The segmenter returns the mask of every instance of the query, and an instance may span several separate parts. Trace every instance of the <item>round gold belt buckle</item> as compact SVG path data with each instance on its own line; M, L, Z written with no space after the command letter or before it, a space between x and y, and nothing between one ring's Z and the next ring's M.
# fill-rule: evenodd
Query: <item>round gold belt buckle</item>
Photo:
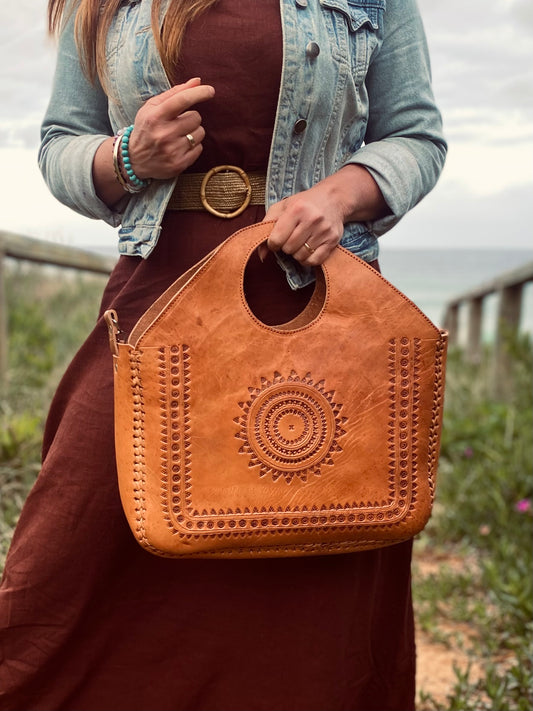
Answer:
M250 203L252 195L252 187L248 175L240 167L229 165L220 165L209 170L205 175L202 181L200 189L200 196L203 207L210 213L218 217L229 219L240 215ZM242 180L246 189L246 193L242 205L232 212L223 212L213 207L209 202L206 195L206 190L209 180L216 174L222 172L232 172L237 173Z

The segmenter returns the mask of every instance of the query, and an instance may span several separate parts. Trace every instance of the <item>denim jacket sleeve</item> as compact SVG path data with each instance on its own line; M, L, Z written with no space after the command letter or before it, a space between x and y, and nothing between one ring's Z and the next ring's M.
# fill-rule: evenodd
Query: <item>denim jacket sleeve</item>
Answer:
M75 42L73 27L74 21L72 15L61 32L58 45L58 53L51 98L41 128L41 143L38 156L39 167L52 194L61 202L82 215L95 219L101 219L113 226L120 225L121 215L107 207L97 196L92 179L92 167L94 155L102 142L113 134L108 115L108 99L98 82L93 85L85 75L81 67Z
M377 182L392 213L384 218L367 223L368 229L378 237L391 228L433 188L437 181L444 165L447 147L442 131L441 117L432 93L430 64L425 34L415 0L387 0L384 22L383 42L370 64L365 82L368 94L368 121L364 145L345 163L357 163L365 166Z

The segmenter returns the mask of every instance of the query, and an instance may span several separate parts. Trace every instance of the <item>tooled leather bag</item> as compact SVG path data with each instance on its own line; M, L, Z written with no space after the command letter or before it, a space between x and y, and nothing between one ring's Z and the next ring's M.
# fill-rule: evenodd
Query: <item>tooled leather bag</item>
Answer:
M115 311L106 312L114 363L115 433L119 488L124 511L135 538L148 552L167 557L272 557L338 553L383 547L409 539L422 530L431 516L441 432L447 338L412 302L367 264L339 246L318 270L315 291L305 310L292 321L278 326L266 326L249 310L243 290L244 269L253 250L267 238L272 224L260 223L235 233L176 282L141 317L125 342L118 342L118 317Z

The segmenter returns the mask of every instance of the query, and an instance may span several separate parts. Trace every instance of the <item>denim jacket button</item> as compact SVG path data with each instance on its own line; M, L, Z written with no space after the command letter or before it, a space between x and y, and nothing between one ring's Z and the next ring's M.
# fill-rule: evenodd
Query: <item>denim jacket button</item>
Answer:
M320 47L319 46L316 42L312 41L307 44L306 49L306 55L310 58L315 58L319 55L320 51Z
M297 7L302 8L306 8L308 4L308 0L295 0L295 3Z
M298 119L295 123L293 129L294 133L299 134L303 132L306 129L307 125L307 121L304 119Z

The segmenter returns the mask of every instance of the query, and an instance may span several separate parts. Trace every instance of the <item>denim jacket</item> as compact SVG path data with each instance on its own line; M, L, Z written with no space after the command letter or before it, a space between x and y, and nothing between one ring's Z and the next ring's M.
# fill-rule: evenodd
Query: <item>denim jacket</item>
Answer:
M283 35L283 69L267 174L266 208L283 198L310 187L350 162L365 166L377 182L391 213L384 218L368 222L346 224L341 244L368 262L378 257L378 239L433 188L443 168L446 150L439 113L432 93L429 61L423 27L415 0L280 0ZM122 0L108 36L107 53L109 79L113 100L109 100L99 84L92 85L83 74L75 45L72 18L66 23L59 40L57 64L51 99L42 124L39 164L50 190L60 201L82 214L119 227L119 253L148 257L158 240L162 218L176 180L154 181L144 192L124 198L113 211L96 196L92 178L92 160L100 143L121 128L134 122L137 111L147 99L170 88L151 30L151 0ZM293 289L309 281L309 273L290 258L280 257Z

